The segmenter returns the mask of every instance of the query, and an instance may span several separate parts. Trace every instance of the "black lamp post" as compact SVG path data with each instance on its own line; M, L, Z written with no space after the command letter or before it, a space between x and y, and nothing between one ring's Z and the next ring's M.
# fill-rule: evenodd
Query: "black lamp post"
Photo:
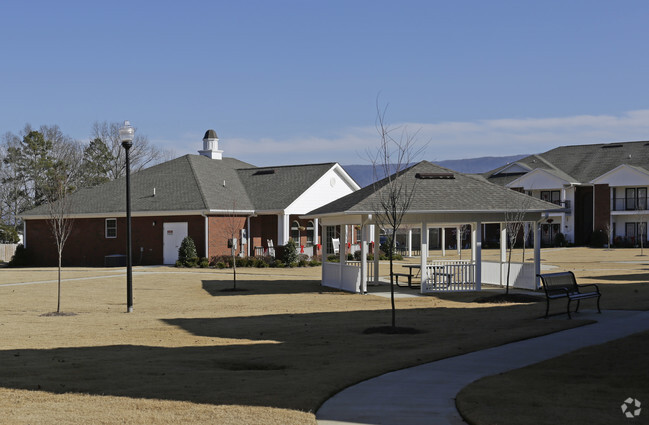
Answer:
M119 131L119 136L126 154L126 214L127 236L127 312L133 312L133 299L132 276L132 260L131 215L130 177L130 160L129 153L134 135L134 130L129 121L125 121L123 126Z

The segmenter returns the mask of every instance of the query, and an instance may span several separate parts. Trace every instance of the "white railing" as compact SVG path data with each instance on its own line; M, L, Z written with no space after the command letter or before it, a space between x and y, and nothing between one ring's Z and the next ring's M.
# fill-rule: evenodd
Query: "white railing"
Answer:
M473 291L477 290L475 275L475 263L468 260L450 260L448 261L434 261L426 266L425 273L422 274L422 282L421 293L434 292L446 292Z
M510 272L510 287L533 290L540 289L540 284L537 282L534 263L528 263L512 262ZM492 284L502 286L506 286L508 264L505 262L482 261L482 283Z
M374 263L368 261L367 264L367 282L370 283L374 283ZM349 260L345 262L348 265L358 267L360 270L361 266L361 261L351 260Z
M322 285L350 292L360 292L361 272L361 268L352 265L329 262L325 262L323 265L323 272Z

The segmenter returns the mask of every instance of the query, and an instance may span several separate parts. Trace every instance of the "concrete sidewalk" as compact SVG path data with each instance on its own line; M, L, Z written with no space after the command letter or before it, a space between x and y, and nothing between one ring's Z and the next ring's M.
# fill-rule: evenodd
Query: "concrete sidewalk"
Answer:
M344 390L325 402L316 414L318 425L361 425L392 424L396 425L465 424L455 407L455 396L465 386L480 378L520 368L588 346L600 344L649 329L649 312L627 311L603 311L601 315L587 310L573 315L574 319L594 319L596 323L540 337L504 345L386 374L358 384ZM565 316L558 316L557 320L564 320Z

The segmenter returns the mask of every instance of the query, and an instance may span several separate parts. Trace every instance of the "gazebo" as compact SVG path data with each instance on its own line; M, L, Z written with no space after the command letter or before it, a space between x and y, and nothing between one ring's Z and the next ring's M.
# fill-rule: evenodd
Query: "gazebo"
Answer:
M368 263L367 257L369 241L380 241L380 230L377 215L381 213L379 201L392 182L411 188L414 196L403 218L402 225L421 228L421 292L473 291L480 290L483 283L503 284L506 278L506 224L514 214L518 221L531 226L534 231L534 263L511 264L514 286L535 289L539 287L537 275L540 271L540 226L547 218L549 213L563 210L560 206L491 183L479 176L459 173L436 165L426 161L422 161L398 173L308 213L308 217L319 218L323 229L323 254L322 285L362 294L367 292L367 283L379 282L379 256L375 254L372 268ZM456 227L469 224L471 228L471 260L428 260L428 229ZM483 225L491 223L500 224L501 249L500 262L486 262L481 259ZM348 226L360 227L360 261L347 261L347 255L350 246ZM327 262L327 256L333 253L330 241L334 226L340 226L339 262Z

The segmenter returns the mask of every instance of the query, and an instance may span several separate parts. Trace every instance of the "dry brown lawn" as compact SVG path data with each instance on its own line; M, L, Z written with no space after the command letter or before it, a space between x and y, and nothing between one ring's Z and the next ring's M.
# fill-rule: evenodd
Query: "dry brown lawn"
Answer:
M223 291L232 285L230 271L153 268L137 268L134 277L135 312L126 314L124 269L64 269L62 309L73 316L42 316L56 308L55 269L0 269L0 422L23 424L56 423L144 423L315 424L314 412L329 396L354 383L389 371L584 324L578 320L537 320L545 312L543 303L516 305L488 305L472 303L477 293L397 299L397 325L419 328L423 333L411 335L365 335L362 330L390 322L389 300L373 295L354 295L323 289L319 284L320 269L244 269L239 272L239 292ZM605 251L581 249L543 250L544 263L575 271L580 281L602 283L603 308L649 309L649 261L636 250ZM44 283L21 285L8 284L35 281Z

